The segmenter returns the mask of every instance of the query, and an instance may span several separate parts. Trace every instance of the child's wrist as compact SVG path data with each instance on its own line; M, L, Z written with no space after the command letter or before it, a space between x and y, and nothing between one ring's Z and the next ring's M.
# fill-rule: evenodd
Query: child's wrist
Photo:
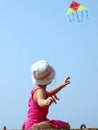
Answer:
M60 89L64 88L63 84L62 86L61 84Z
M62 84L61 87L61 89L65 87L65 84Z

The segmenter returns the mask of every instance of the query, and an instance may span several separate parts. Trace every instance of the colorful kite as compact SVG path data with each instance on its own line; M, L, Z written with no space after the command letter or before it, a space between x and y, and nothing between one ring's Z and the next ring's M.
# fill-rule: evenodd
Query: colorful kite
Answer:
M75 16L77 18L78 22L82 22L85 17L88 18L88 11L87 7L83 6L77 2L73 0L69 7L67 12L66 15L67 16L69 17L69 21L72 22L76 21L75 20Z

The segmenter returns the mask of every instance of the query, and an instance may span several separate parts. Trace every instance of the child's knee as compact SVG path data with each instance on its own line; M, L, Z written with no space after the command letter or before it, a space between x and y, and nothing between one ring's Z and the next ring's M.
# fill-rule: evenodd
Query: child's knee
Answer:
M70 130L70 124L69 123L63 128L66 130Z
M50 125L50 124L46 122L41 122L43 123L34 124L32 128L34 129L32 130L38 130L49 129L53 129L54 127Z

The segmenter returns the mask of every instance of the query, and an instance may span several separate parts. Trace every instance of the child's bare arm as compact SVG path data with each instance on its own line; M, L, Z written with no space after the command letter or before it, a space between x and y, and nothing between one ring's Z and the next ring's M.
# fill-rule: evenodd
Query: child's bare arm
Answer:
M36 100L39 106L42 107L48 106L52 104L54 101L56 104L56 99L57 101L56 97L52 96L51 96L47 98L46 97L46 91L43 89L38 89L36 92Z
M56 94L63 88L67 85L70 84L70 77L66 77L68 78L65 78L64 82L62 84L55 88L49 91L48 92L49 95L55 95Z

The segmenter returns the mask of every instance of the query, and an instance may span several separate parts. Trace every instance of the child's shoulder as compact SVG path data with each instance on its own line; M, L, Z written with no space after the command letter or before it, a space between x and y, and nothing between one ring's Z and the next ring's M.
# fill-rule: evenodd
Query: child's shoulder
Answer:
M41 91L45 92L46 91L42 88L37 86L33 88L31 92L31 94L33 94L37 91L38 92L43 92Z

